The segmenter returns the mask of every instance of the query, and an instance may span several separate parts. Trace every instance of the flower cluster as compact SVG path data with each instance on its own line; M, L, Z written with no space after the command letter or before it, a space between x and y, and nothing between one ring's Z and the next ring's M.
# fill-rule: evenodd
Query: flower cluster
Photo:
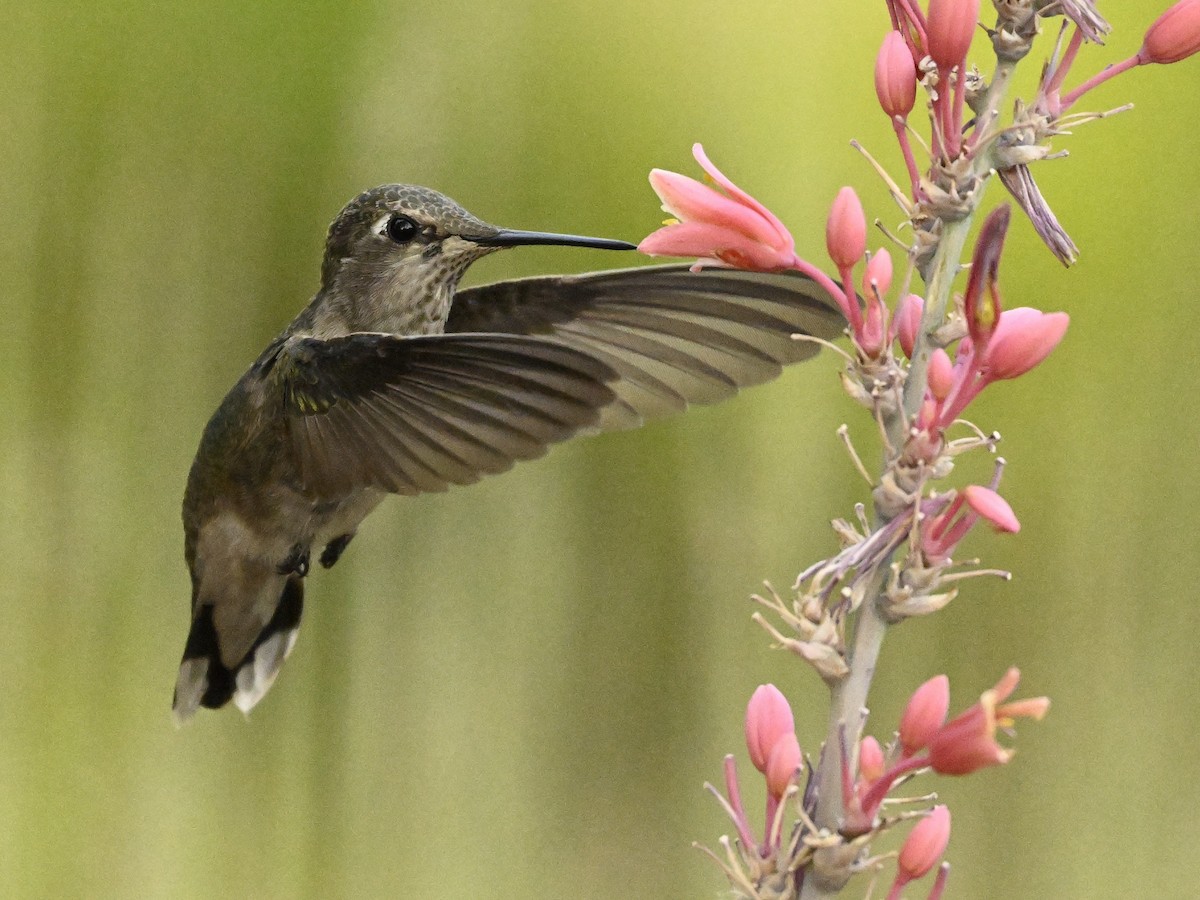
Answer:
M821 852L842 845L858 850L880 834L910 821L914 813L886 814L885 807L908 802L891 796L895 788L921 772L957 777L1011 761L1014 751L996 741L997 728L1011 729L1017 718L1042 719L1050 704L1045 696L1008 702L1019 681L1019 671L1013 667L974 704L947 722L950 699L948 678L943 674L930 679L914 692L902 715L895 740L885 750L873 736L861 739L855 764L843 743L839 762L844 821L836 840L824 833L807 816L802 799L811 795L811 778L803 791L797 784L803 759L794 730L794 718L788 701L774 685L762 685L753 693L746 710L745 737L751 762L765 778L767 819L761 842L754 837L744 810L733 755L725 758L725 796L710 785L734 823L739 840L736 848L726 841L727 861L720 861L733 881L749 885L775 883L786 889L787 877L795 874L797 864L830 864ZM950 837L950 812L944 805L933 805L911 829L897 857L896 872L889 897L898 897L902 887L932 871L943 855ZM799 824L784 840L782 803L791 796L800 797ZM846 877L858 870L879 868L881 860L842 854ZM943 868L929 897L939 897L946 880ZM755 888L758 897L771 896Z
M769 587L754 618L778 644L807 663L830 688L830 730L814 766L801 752L790 707L779 690L768 684L756 690L745 715L750 760L766 781L766 821L758 838L745 815L733 757L725 760L725 792L717 793L738 834L720 862L739 896L819 898L838 893L856 871L877 871L884 858L870 856L871 841L881 833L919 816L898 854L890 898L937 867L950 834L950 811L938 804L921 813L891 813L895 790L918 774L962 775L1010 761L1013 752L996 741L997 730L1022 717L1040 719L1049 707L1046 698L1010 702L1020 676L1015 667L968 709L949 720L949 682L941 675L916 690L888 746L864 734L869 687L888 627L938 611L955 598L961 579L998 572L958 557L960 544L979 521L1009 535L1021 530L1016 514L999 492L1002 458L985 484L946 485L962 453L995 451L1000 438L964 418L975 399L990 385L1024 376L1045 361L1067 334L1068 314L1004 304L999 275L1011 210L1003 205L984 217L979 208L987 181L999 177L1052 252L1066 264L1074 261L1078 250L1054 216L1031 174L1030 164L1054 157L1048 142L1074 124L1108 115L1069 113L1090 90L1137 65L1174 63L1200 52L1200 0L1179 0L1148 28L1138 52L1068 90L1067 83L1083 44L1101 44L1111 29L1090 0L996 0L996 25L987 29L997 64L989 81L967 64L972 45L979 34L980 0L885 0L891 24L873 66L876 96L898 140L907 177L896 179L868 155L904 216L905 243L881 225L892 246L869 249L866 214L853 188L839 190L826 222L826 249L837 279L797 254L794 239L779 217L717 170L698 143L692 151L710 183L656 169L649 178L671 219L639 245L645 254L693 257L702 264L805 273L826 292L845 318L850 344L841 378L848 395L870 410L883 450L879 474L870 473L843 429L840 433L853 463L870 486L873 509L858 505L854 518L834 521L839 550L802 571L786 599ZM1014 72L1049 19L1060 19L1061 29L1031 101L1014 103L1011 121L1001 122L1002 102ZM913 113L928 111L928 139L914 142ZM929 897L941 896L948 868L941 865ZM983 220L965 266L969 235L977 213ZM928 150L921 164L914 146Z

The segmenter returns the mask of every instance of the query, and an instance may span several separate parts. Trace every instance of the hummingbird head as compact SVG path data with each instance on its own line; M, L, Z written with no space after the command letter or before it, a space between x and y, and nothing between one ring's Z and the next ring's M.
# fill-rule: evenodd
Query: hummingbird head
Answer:
M330 226L322 270L322 293L334 300L352 330L426 331L421 319L441 330L458 279L474 260L502 248L527 244L550 244L612 249L635 249L634 245L622 241L498 228L477 218L448 197L421 186L393 184L369 189L348 203ZM404 311L420 313L420 320L388 322Z

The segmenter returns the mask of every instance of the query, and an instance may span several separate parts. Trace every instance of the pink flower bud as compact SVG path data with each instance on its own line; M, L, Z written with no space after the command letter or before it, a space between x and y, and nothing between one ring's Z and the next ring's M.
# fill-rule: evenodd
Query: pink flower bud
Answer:
M1182 60L1200 51L1200 0L1179 0L1159 17L1146 32L1143 45L1138 55L1143 62L1166 64Z
M927 22L928 53L942 71L947 71L964 63L979 19L980 0L930 0Z
M930 679L920 686L911 697L902 716L899 729L900 742L905 755L909 756L926 747L933 736L944 724L949 706L949 684L947 676L943 674Z
M880 248L870 258L865 268L864 281L864 294L869 298L882 298L890 288L893 275L893 266L890 254L886 249Z
M1049 698L1041 697L1000 705L1014 691L1021 675L1015 667L1009 669L996 686L981 695L980 701L942 727L932 738L929 745L929 762L934 771L947 775L966 775L985 767L1008 763L1014 752L998 744L995 739L997 726L1010 727L1016 717L1028 717L1039 721L1049 709Z
M967 505L997 530L1010 533L1017 533L1020 529L1020 525L1010 505L995 491L989 488L977 485L968 485L963 492Z
M1006 311L1001 315L984 353L983 372L988 382L1018 377L1040 364L1061 341L1069 325L1069 317L1065 312L1045 313L1025 306Z
M644 239L637 249L650 256L677 256L715 259L733 267L763 271L771 271L790 268L796 260L793 238L777 217L758 201L738 188L708 160L700 144L695 144L692 151L698 162L722 192L683 175L658 169L652 170L649 182L663 202L663 209L677 218Z
M902 846L897 863L898 869L904 874L906 881L919 879L932 870L943 854L949 841L951 825L951 818L948 808L944 805L936 805L928 815L915 825Z
M847 186L840 190L832 206L827 222L826 234L828 254L840 270L851 269L866 253L866 221L861 202L852 188Z
M794 737L794 718L787 700L772 683L757 687L747 706L745 726L746 743L752 763L760 772L766 773L768 759L773 746L784 736L790 734Z
M765 771L769 794L778 800L783 796L796 774L801 762L801 750L794 732L789 732L778 739L770 751Z
M954 385L955 379L954 367L947 352L941 348L936 348L931 355L927 371L928 385L931 394L939 402L944 401L949 395Z
M877 58L875 70L875 87L880 105L890 118L906 118L914 106L917 87L917 76L912 54L902 36L898 31L890 31L885 37Z
M911 359L918 330L919 332L923 308L923 299L916 294L907 294L900 303L896 313L896 335L906 357Z
M879 743L874 737L866 736L861 740L859 754L859 772L860 778L869 783L877 780L884 774L885 766L885 759L883 751Z

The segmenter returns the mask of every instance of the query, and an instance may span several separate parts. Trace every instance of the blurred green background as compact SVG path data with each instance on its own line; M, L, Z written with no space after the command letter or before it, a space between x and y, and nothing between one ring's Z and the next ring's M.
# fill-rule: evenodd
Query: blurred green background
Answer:
M722 753L740 753L743 705L756 684L774 680L793 700L802 745L813 752L824 729L824 689L750 623L747 597L765 577L782 587L834 545L826 524L865 496L833 433L846 420L870 455L872 431L838 390L832 354L732 403L638 431L572 443L493 481L439 496L390 501L370 519L339 569L312 579L302 637L273 692L248 720L229 710L175 731L167 710L189 613L178 504L201 428L227 388L315 290L325 225L359 189L388 180L430 184L502 225L639 238L662 219L644 176L653 165L692 173L692 141L785 218L808 257L822 262L824 215L839 185L857 184L871 216L901 218L848 140L856 137L899 173L889 127L875 105L870 72L886 21L883 3L718 2L138 3L6 3L0 43L0 108L5 150L0 189L0 504L0 685L0 894L7 897L720 897L726 884L690 842L714 843L729 825L700 785L719 778ZM1023 693L1053 696L1050 718L1023 728L1014 765L935 785L954 811L952 897L1187 897L1199 880L1197 665L1197 328L1200 59L1126 74L1094 95L1093 109L1136 100L1138 109L1059 141L1073 156L1036 169L1043 189L1083 251L1075 271L1062 270L1018 219L1002 271L1006 302L1069 310L1073 325L1062 348L1031 377L990 390L972 409L975 422L1004 432L1005 491L1025 526L1016 538L974 535L964 549L1015 571L1012 583L974 582L944 614L894 630L872 699L874 733L886 736L913 686L945 670L961 708L1013 663L1024 669ZM535 247L484 260L470 281L614 265L601 253ZM1079 78L1132 52L1166 0L1140 0L1106 7L1117 29L1108 47L1084 53ZM1025 88L1047 50L1043 42L1025 67ZM761 789L745 785L757 822Z

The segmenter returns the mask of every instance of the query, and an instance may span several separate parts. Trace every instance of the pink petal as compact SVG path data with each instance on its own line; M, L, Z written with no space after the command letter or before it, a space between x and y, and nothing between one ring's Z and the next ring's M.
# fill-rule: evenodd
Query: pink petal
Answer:
M985 353L984 369L987 380L1000 380L1018 377L1040 364L1053 350L1065 335L1070 318L1065 312L1047 313L1025 307L1019 307L1002 313Z
M992 706L1005 700L1014 692L1019 683L1020 677L1020 669L1014 666L1009 668L992 689L981 696L981 703L991 702ZM989 702L988 694L992 695Z
M778 237L778 248L790 252L794 252L794 240L785 226L769 209L750 195L739 188L729 179L708 159L700 143L696 143L693 147L694 157L707 174L733 198L755 211L768 221Z
M914 692L903 713L899 729L899 738L906 756L911 756L925 747L945 722L950 702L948 677L943 674L930 679L924 683Z
M795 253L784 253L753 240L738 232L726 227L694 222L684 222L663 227L642 240L638 247L639 251L647 255L707 258L716 258L730 266L760 271L775 271L791 267Z
M1011 533L1020 531L1020 524L1009 504L995 491L979 485L970 485L964 489L963 494L967 503L979 516L987 521L998 530Z
M696 222L727 227L777 249L784 249L775 228L756 211L687 176L655 168L649 175L651 186L662 200L664 209L684 222Z

